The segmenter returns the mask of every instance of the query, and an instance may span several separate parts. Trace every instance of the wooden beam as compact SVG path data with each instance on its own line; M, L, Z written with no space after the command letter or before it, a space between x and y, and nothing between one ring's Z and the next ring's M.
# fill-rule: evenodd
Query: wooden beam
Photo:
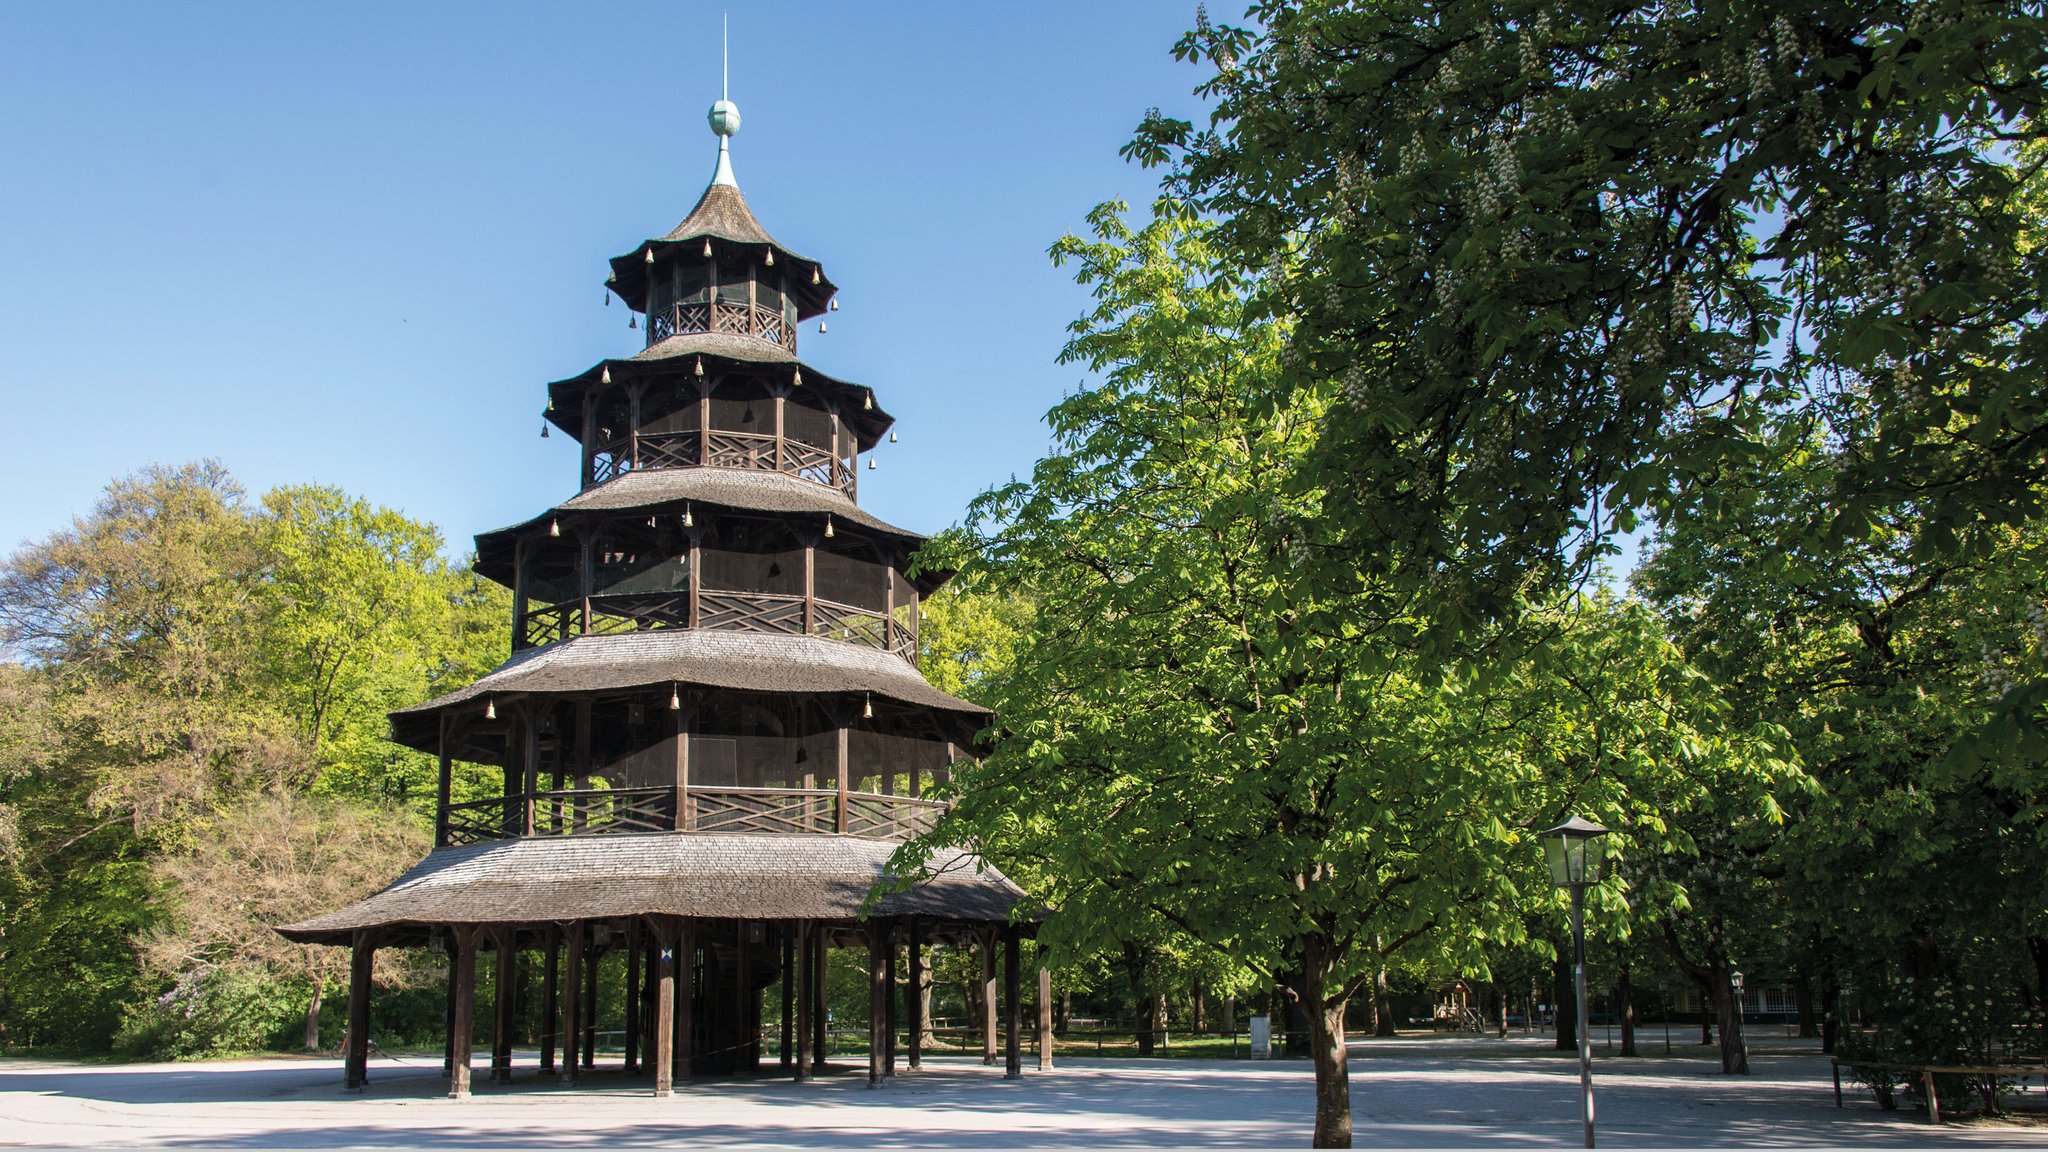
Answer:
M781 938L780 970L781 1022L778 1049L780 1067L786 1071L791 1067L793 1059L794 1018L796 975L796 957L794 923L785 921L779 927Z
M892 919L887 922L884 937L885 951L884 1010L884 1078L894 1077L897 1059L897 1035L899 1020L899 994L896 938L898 934L896 921Z
M581 1062L578 1057L578 1049L581 1038L581 1003L583 948L585 929L582 921L575 921L568 930L564 944L565 961L562 984L562 1001L561 1024L562 1054L560 1073L564 1084L574 1086L580 1083Z
M466 1099L470 1094L471 1086L475 996L475 974L479 926L453 926L451 931L454 941L454 999L455 1011L450 1034L452 1070L449 1094L452 1099Z
M558 983L562 938L561 928L550 923L544 930L544 945L543 1003L540 1063L540 1071L544 1074L554 1074L557 1070L556 1054L559 1016Z
M580 1048L581 1065L586 1071L594 1068L594 1050L597 1028L597 1011L599 1004L599 979L602 957L607 949L598 947L594 937L587 943L588 953L586 964L582 1016L583 1036Z
M849 728L843 719L836 728L836 774L837 786L836 831L841 834L849 832Z
M516 954L516 928L503 925L492 932L495 963L491 1077L493 1083L510 1083L512 1079L513 1001Z
M451 800L452 762L449 745L449 732L450 722L448 713L444 711L438 715L438 737L437 742L438 764L435 847L444 847L448 845L449 827L449 807Z
M907 947L907 985L905 990L906 1002L909 1008L908 1052L907 1057L908 1067L913 1070L921 1069L922 1045L926 1026L924 986L923 923L919 918L913 917L908 920Z
M370 1004L374 958L379 935L373 930L357 930L352 937L347 1032L344 1039L344 1090L353 1093L363 1092L368 1082L367 1068Z
M877 920L870 920L868 927L869 951L868 976L868 1087L873 1089L882 1087L884 1075L886 1013L885 998L886 963L884 956L886 945L882 924Z
M815 954L811 988L813 1008L812 1015L814 1070L822 1072L827 1068L827 1033L828 1013L827 980L829 973L829 941L822 925L816 925L812 945Z
M816 1011L816 1002L814 982L815 952L812 939L813 930L808 921L797 921L794 926L796 966L794 974L797 990L796 1050L795 1054L794 1077L800 1083L811 1078L811 1063L813 1058L812 1019Z
M997 991L994 930L983 930L978 941L981 964L982 998L982 1064L991 1067L996 1063L997 1045Z
M686 831L695 827L690 810L689 779L690 771L690 710L672 711L675 746L675 780L673 826L675 831Z
M682 983L676 999L675 1079L688 1081L693 1074L692 1061L695 1044L694 1011L696 958L696 935L694 922L684 920L678 935L676 961L682 974Z
M1053 1012L1051 978L1050 970L1041 966L1038 970L1037 1009L1037 1042L1038 1070L1044 1072L1053 1070Z
M1021 1078L1020 1032L1021 1028L1020 934L1016 926L1008 926L1003 931L1005 962L1005 1022L1007 1033L1005 1040L1005 1079Z
M675 1058L675 1020L677 996L676 979L677 959L673 923L665 917L654 922L655 944L655 963L658 974L655 1007L653 1018L654 1034L653 1055L655 1079L654 1093L658 1098L672 1095Z
M624 1052L623 1061L624 1071L630 1074L637 1072L640 1062L640 1032L641 1014L639 1010L640 972L642 952L640 926L636 920L626 925L626 968L623 999L624 1009Z

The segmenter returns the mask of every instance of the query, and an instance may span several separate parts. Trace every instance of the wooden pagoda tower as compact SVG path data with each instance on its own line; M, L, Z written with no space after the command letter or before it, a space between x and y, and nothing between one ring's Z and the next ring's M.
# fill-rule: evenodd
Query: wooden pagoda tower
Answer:
M377 948L441 946L451 958L447 1069L455 1097L469 1093L477 960L487 952L497 965L491 1079L511 1080L515 955L527 949L544 955L542 1070L573 1084L593 1066L599 981L625 981L624 1064L666 1095L674 1078L759 1068L765 989L782 991L780 1065L800 1080L823 1068L827 949L869 949L871 1084L894 1073L899 947L914 990L928 943L979 947L985 984L984 1060L995 1059L995 954L1007 958L1008 1075L1019 1073L1018 937L1031 931L1022 891L965 854L941 853L927 875L863 908L897 846L931 826L943 806L925 794L975 751L988 712L933 688L917 671L919 604L945 577L907 572L921 537L872 517L856 504L860 459L887 436L892 422L871 391L800 362L797 326L832 309L835 288L818 263L776 243L746 206L729 161L739 111L723 98L709 112L719 149L714 178L682 224L612 260L608 285L644 326L645 349L549 385L545 421L581 444L580 492L536 518L477 537L477 572L513 590L511 659L467 687L392 715L393 740L440 757L436 849L388 888L356 905L280 929L290 939L353 949L344 1087L366 1084L371 960ZM481 800L450 796L454 762L492 766L503 785ZM907 995L909 1063L919 1064L920 996Z

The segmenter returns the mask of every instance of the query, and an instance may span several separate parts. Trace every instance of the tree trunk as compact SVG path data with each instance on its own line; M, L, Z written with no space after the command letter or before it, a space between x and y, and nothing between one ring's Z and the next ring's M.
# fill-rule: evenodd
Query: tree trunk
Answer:
M1071 1014L1073 994L1071 988L1063 988L1057 1004L1057 1012L1055 1024L1055 1037L1065 1038L1068 1031Z
M1743 1034L1740 1007L1728 976L1728 964L1724 961L1716 965L1720 977L1715 982L1714 1008L1721 1034L1720 1051L1724 1072L1730 1074L1748 1074L1750 1070L1748 1066Z
M1619 1055L1625 1057L1639 1056L1636 1045L1636 1016L1629 964L1623 963L1618 966L1617 1007L1621 1029L1621 1044Z
M1821 1044L1823 1053L1832 1055L1836 1052L1842 1022L1840 1018L1843 1007L1839 990L1831 976L1824 975L1821 979L1820 1000L1822 1005Z
M1714 1042L1713 1034L1714 1016L1713 1006L1717 1004L1713 983L1709 980L1697 980L1696 988L1700 1003L1701 1046L1711 1046Z
M1553 964L1553 1015L1555 1026L1555 1049L1562 1051L1577 1051L1576 1022L1576 998L1570 961L1561 955Z
M1122 947L1124 961L1131 988L1135 1038L1138 1054L1142 1057L1153 1056L1155 1047L1157 1023L1155 1015L1156 1000L1150 993L1150 957L1148 948L1126 941Z
M1198 978L1193 981L1192 996L1192 1028L1197 1033L1207 1032L1207 1018L1204 983Z
M1382 966L1378 971L1373 982L1373 992L1375 1019L1374 1035L1378 1037L1394 1037L1397 1033L1395 1017L1391 1009L1386 968Z
M2048 937L2030 936L2026 940L2027 948L2034 964L2036 980L2036 1002L2040 1004L2048 1004Z
M1303 939L1303 966L1296 989L1310 1035L1310 1054L1314 1065L1316 1106L1313 1148L1350 1148L1352 1144L1352 1121L1344 1018L1348 1002L1332 995L1329 985L1336 960L1337 945L1318 934Z
M1155 989L1152 996L1152 1026L1155 1031L1157 1043L1162 1047L1170 1046L1168 1001L1164 990Z
M320 1013L323 1001L324 983L322 979L315 977L312 982L312 988L306 1011L303 1042L304 1049L308 1051L318 1051L320 1044Z

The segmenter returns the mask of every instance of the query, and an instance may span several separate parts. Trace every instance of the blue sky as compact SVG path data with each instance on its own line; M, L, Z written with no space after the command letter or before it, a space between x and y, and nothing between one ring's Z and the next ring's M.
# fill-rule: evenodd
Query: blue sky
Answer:
M1199 71L1169 56L1194 1L1089 3L856 5L819 3L3 5L0 14L0 393L6 399L8 447L0 456L0 550L43 536L88 509L105 482L149 463L219 458L255 493L282 483L330 483L440 525L460 553L473 533L520 520L575 491L576 449L568 437L539 438L544 383L641 346L621 305L603 306L604 260L672 227L696 201L716 157L703 114L718 92L718 18L730 9L737 178L757 215L784 245L821 260L843 292L828 335L804 331L805 360L876 389L902 433L862 478L862 503L889 520L927 533L956 521L973 494L1028 470L1047 442L1040 416L1082 374L1053 360L1086 296L1045 255L1101 199L1150 200L1156 178L1115 154L1149 105L1193 117Z

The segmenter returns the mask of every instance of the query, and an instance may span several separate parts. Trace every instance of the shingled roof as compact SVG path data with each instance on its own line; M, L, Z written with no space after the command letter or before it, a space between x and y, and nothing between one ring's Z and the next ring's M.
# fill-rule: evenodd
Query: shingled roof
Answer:
M590 513L649 512L687 502L713 507L787 515L832 516L839 525L855 526L899 541L913 549L922 546L927 537L892 525L868 513L837 489L782 472L704 467L634 470L583 492L527 521L477 535L475 570L484 577L509 586L514 576L516 541L519 535L541 531L548 522ZM952 574L935 570L922 573L916 582L921 592L929 595Z
M673 628L611 635L588 634L545 647L524 649L470 685L424 703L390 713L394 741L426 751L435 751L439 730L436 718L441 710L489 695L596 692L666 684L781 693L868 694L949 714L965 726L958 738L964 743L988 721L989 710L934 688L900 657L862 645L825 638L753 632Z
M798 304L799 319L809 319L824 311L837 288L823 274L821 264L776 242L754 216L737 186L715 181L708 186L691 212L669 234L646 241L629 253L611 258L610 289L637 310L645 311L648 253L664 260L672 247L707 240L774 249L791 274L786 287Z
M897 844L847 836L711 833L657 833L514 839L438 849L380 893L349 907L276 930L300 943L347 944L355 929L407 929L442 924L514 924L659 915L706 918L856 920L872 887L888 878L887 863ZM1010 920L1014 909L1035 913L1027 895L998 870L959 850L939 850L927 871L910 888L882 896L872 914L992 922Z

